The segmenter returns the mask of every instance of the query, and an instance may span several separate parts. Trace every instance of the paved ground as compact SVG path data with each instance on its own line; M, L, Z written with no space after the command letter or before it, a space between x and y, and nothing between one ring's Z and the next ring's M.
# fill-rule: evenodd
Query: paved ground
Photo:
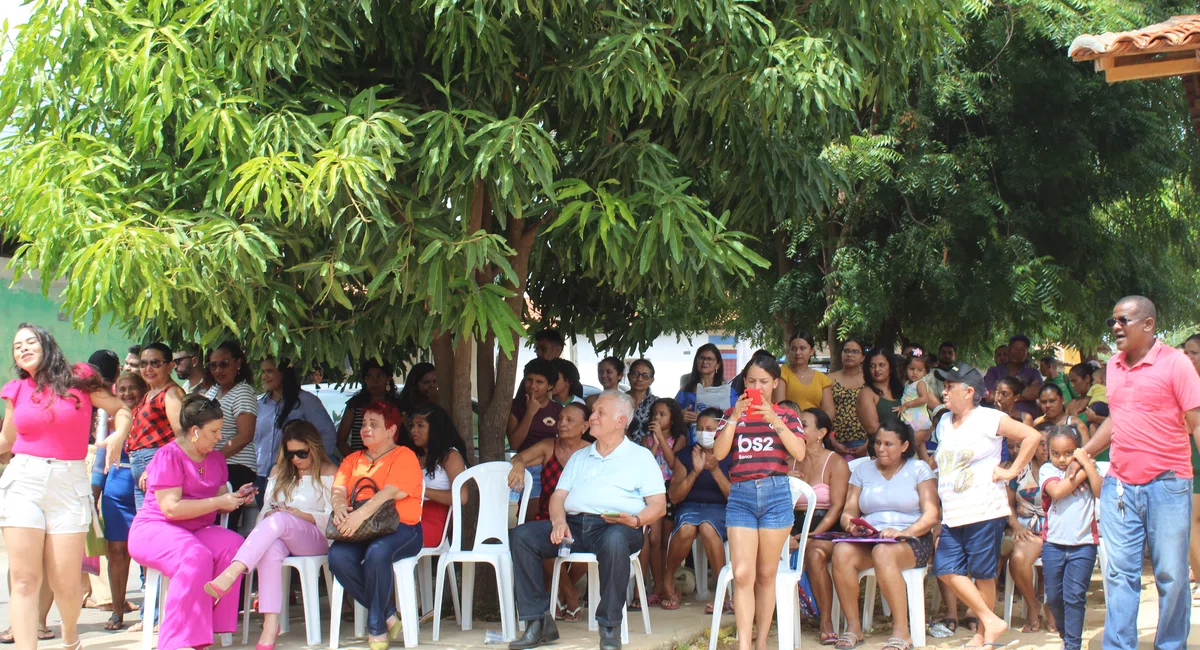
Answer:
M694 644L706 648L709 617L703 614L704 605L685 598L683 608L672 612L656 609L651 611L652 635L644 635L640 615L631 613L631 643L626 647L634 650L685 649ZM473 648L496 648L483 642L487 630L499 631L498 623L476 619L473 631L462 631L450 619L442 625L442 638L438 643L431 642L431 624L421 626L420 641L421 646L464 649ZM86 648L107 650L138 648L140 635L128 632L107 633L102 628L110 613L100 610L84 610L81 627ZM1092 650L1101 650L1104 616L1102 595L1098 574L1093 580L1084 646ZM1150 577L1146 576L1139 618L1139 632L1143 648L1151 648L1156 624L1156 597ZM560 623L562 641L554 647L566 650L597 648L595 632L587 632L585 623ZM290 633L279 638L278 650L296 650L309 647L304 642L304 624L300 606L292 607L292 628ZM1061 648L1061 641L1047 633L1023 634L1011 633L1007 639L1019 641L1015 648L1025 649L1054 650ZM890 629L890 620L877 614L882 610L877 606L876 631L868 636L865 648L878 648L884 643ZM365 640L352 638L353 624L343 623L341 647L351 650L366 650ZM959 648L969 636L963 631L949 639L929 639L932 648ZM8 626L8 594L6 585L0 582L0 627ZM1193 630L1189 648L1200 648L1200 609L1193 610ZM724 622L727 627L719 638L721 648L737 648L730 635L732 616L726 616ZM805 622L802 647L820 647L815 630ZM262 619L253 616L249 648L253 646ZM0 572L7 569L8 557L0 543ZM61 639L40 643L41 648L61 648ZM58 610L52 610L49 619L50 625L57 632ZM139 591L131 590L128 597L135 602L141 602ZM242 647L240 633L234 635L234 647ZM326 643L328 638L328 619L323 624ZM137 614L127 616L127 621L136 622ZM106 594L97 589L97 596L104 598ZM480 602L478 608L493 609ZM779 647L772 638L770 648ZM1019 628L1020 623L1014 620L1014 627Z

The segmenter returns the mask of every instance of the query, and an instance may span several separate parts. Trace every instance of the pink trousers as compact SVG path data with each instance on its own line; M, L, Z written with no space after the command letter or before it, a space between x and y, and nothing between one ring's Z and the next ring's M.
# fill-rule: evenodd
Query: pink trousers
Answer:
M282 563L288 556L310 556L325 555L329 548L329 542L317 526L287 512L276 512L261 520L252 531L233 559L246 565L248 569L257 569L259 578L259 612L266 614L280 614L282 605Z
M160 622L158 648L165 650L184 648L202 648L213 644L215 634L237 631L238 597L241 579L234 582L228 595L215 604L212 598L205 593L203 586L229 565L244 539L237 533L215 525L207 526L193 532L172 523L157 521L135 521L128 540L130 556L141 565L158 570L170 580L165 600L164 616ZM146 624L151 624L152 615L144 613Z

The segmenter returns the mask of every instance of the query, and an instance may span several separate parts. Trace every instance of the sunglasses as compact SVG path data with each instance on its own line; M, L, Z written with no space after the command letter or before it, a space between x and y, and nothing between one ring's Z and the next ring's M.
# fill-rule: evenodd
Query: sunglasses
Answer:
M173 362L177 363L194 358L194 356L190 355L184 355L186 356L181 356L173 358Z
M1116 318L1110 318L1105 321L1107 326L1111 329L1119 323L1124 327L1126 327L1131 323L1136 322L1140 320L1144 320L1144 318L1130 318L1124 316Z
M228 359L225 360L209 362L206 367L210 370L219 369L225 369L234 363L234 360Z
M148 367L156 369L160 368L165 365L172 362L165 361L158 359L152 360L146 360L142 361L137 365L141 368L146 368Z
M296 458L303 459L307 459L310 454L310 450L304 449L306 450L284 450L284 455L287 460L292 460Z

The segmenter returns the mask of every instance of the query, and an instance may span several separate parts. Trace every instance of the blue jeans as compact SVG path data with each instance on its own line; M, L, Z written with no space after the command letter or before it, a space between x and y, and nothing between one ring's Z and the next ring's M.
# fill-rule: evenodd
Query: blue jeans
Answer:
M1134 650L1138 644L1136 620L1139 608L1144 547L1148 546L1159 596L1159 618L1154 646L1156 650L1184 650L1190 629L1191 598L1188 581L1188 551L1192 507L1190 479L1176 478L1174 472L1166 472L1145 485L1123 484L1110 475L1104 479L1100 507L1100 530L1106 547L1108 566L1105 577L1107 591L1104 648L1108 650ZM1123 512L1118 506L1118 489L1123 486Z
M422 530L420 524L406 525L402 523L394 533L376 538L368 542L348 542L336 541L331 544L328 554L328 559L330 571L353 599L367 608L368 612L367 630L370 635L381 635L387 632L386 619L396 611L393 595L395 582L392 562L416 555L422 548Z
M1043 547L1042 554L1045 582L1045 598L1064 643L1064 650L1080 650L1086 607L1087 592L1097 554L1097 547L1091 544L1070 546L1047 543Z
M136 510L140 511L143 505L145 494L138 486L141 478L150 462L159 448L149 448L139 449L129 453L130 468L134 489L134 500Z

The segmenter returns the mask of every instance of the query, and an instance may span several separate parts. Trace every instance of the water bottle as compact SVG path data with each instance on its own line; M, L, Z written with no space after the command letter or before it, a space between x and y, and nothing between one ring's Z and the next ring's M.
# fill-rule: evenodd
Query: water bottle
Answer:
M484 643L487 645L503 644L503 638L501 633L493 630L487 630L485 633L485 638Z
M558 554L561 558L570 555L573 539L569 536L563 538L559 545Z
M509 500L510 504L517 504L520 502L522 495L523 491L520 487L515 487L510 489Z

